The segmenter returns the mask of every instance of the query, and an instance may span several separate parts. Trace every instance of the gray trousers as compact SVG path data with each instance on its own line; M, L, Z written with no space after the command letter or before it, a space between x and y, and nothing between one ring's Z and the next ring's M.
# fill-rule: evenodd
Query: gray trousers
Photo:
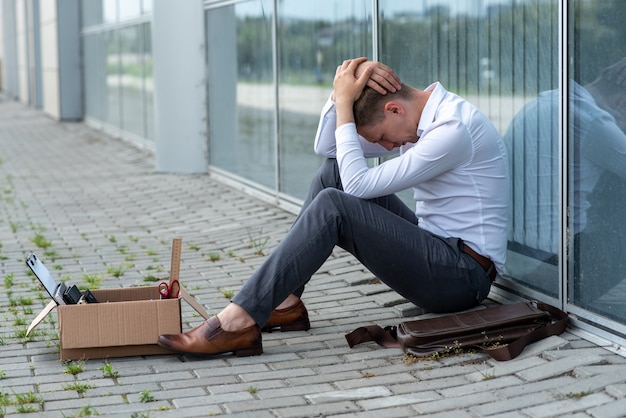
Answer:
M379 279L408 300L430 312L452 312L468 309L480 303L489 293L491 282L484 270L473 258L462 251L462 240L455 238L442 238L421 229L414 213L395 195L366 200L343 193L336 160L330 159L323 164L313 181L300 213L284 239L231 300L245 309L260 327L266 323L273 309L292 293L301 297L305 285L331 254L335 246L339 246L353 255Z

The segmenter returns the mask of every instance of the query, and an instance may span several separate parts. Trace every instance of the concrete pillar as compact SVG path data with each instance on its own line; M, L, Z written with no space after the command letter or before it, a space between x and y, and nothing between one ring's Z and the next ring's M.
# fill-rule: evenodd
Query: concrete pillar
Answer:
M48 0L39 2L39 21L34 24L39 26L41 59L41 85L43 101L43 111L50 116L59 120L81 120L83 116L82 87L82 67L80 45L80 10L78 0Z
M3 34L2 81L2 88L4 92L13 98L19 97L19 82L17 44L16 23L16 5L15 0L3 0L0 6L3 8L2 13L2 22L0 22L1 29Z
M155 102L155 150L157 171L181 173L202 173L207 171L206 106L205 51L203 5L203 0L172 1L168 0L154 0L152 14L152 43Z

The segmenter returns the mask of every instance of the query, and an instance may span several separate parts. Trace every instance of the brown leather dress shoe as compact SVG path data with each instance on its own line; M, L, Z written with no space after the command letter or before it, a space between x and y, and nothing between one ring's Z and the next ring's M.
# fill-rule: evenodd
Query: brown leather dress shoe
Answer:
M157 344L160 346L176 352L204 355L212 355L232 352L237 356L247 356L258 355L263 352L261 333L258 326L254 325L239 331L229 332L223 330L217 315L209 319L199 326L187 332L179 334L163 335L159 336Z
M269 319L262 329L264 331L270 331L275 328L280 327L281 332L288 331L306 330L310 329L310 323L307 310L302 301L300 299L298 303L290 307L283 309L277 309L273 310Z

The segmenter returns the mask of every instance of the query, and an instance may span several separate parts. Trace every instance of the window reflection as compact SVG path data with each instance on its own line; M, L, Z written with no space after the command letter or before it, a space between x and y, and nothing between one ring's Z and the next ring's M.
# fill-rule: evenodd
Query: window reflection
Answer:
M145 112L143 99L144 81L143 44L143 37L142 26L132 26L120 30L120 75L122 110L122 120L121 127L126 131L144 138L144 118L139 116L143 116Z
M143 46L144 79L144 84L145 88L143 97L145 102L145 138L152 141L155 139L154 132L154 93L152 47L151 25L148 23L144 23L142 27L144 41Z
M92 0L97 3L101 3L103 11L104 23L113 23L117 22L118 18L118 0Z
M269 187L275 188L276 167L274 110L275 98L272 46L272 1L260 0L207 10L207 44L209 120L215 122L209 124L210 164Z
M151 5L150 1L119 2L115 0L89 0L81 3L83 16L83 42L85 89L85 115L88 120L116 133L145 144L144 139L154 140L151 43L149 16L140 17L141 5ZM142 22L122 23L117 21L118 12L125 18L141 18Z
M103 103L106 92L105 69L103 38L102 34L94 34L83 37L84 47L84 63L85 99L86 113L87 117L102 121L105 119L105 107Z
M311 179L323 160L313 153L313 143L321 109L332 91L332 83L337 65L344 59L359 56L371 56L371 0L356 0L349 2L330 0L322 0L307 5L300 0L286 0L279 3L278 16L278 48L280 60L279 75L280 134L279 143L280 191L299 198L304 198Z
M131 18L135 18L141 15L141 0L119 0L119 16L120 20L128 19Z
M106 87L105 99L106 101L105 122L116 127L120 127L120 62L118 34L118 30L112 30L104 32L106 69L105 73Z
M569 194L572 213L570 228L572 235L574 265L570 272L569 296L571 302L597 313L622 321L626 318L626 273L623 249L625 243L626 169L626 50L623 43L624 35L623 20L626 16L626 3L613 1L601 2L576 1L574 5L574 15L579 21L574 32L574 68L569 96L571 115L568 137L571 149Z
M558 84L558 7L557 1L524 2L507 0L477 1L415 1L380 0L380 58L394 68L407 83L423 87L439 80L448 90L461 94L487 114L502 134L509 152L512 186L509 243L506 272L516 282L557 297L559 285L558 264L559 223L558 218L558 107L539 110L535 101L539 92L556 89ZM552 128L539 134L526 121L526 115L539 113L542 121ZM409 203L412 196L403 192L402 198Z
M491 61L499 63L493 67L499 78L499 85L488 88L492 92L511 99L501 101L500 105L515 112L511 120L507 112L498 110L498 106L491 107L491 115L501 113L500 123L510 120L502 134L508 151L511 182L511 204L508 253L506 271L514 281L558 299L559 284L560 200L558 183L560 166L559 143L559 98L561 94L558 88L558 20L557 1L544 2L502 3L492 9L489 28L494 38L489 45L489 50L497 51Z
M559 169L559 114L560 92L555 89L540 94L528 102L516 115L505 133L504 139L508 149L510 173L512 183L511 192L512 203L510 216L509 253L507 260L507 272L515 279L535 289L541 290L554 297L558 297L558 258L560 238L558 173Z

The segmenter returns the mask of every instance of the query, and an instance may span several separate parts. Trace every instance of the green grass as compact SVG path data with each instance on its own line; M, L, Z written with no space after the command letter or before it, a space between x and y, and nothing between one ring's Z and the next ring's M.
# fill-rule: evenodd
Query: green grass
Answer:
M126 265L123 264L118 267L110 267L107 269L107 273L113 275L113 276L118 278L124 275L128 268Z
M140 402L145 403L152 402L155 400L154 397L149 389L146 389L141 392L140 391L139 398Z
M45 249L49 248L52 244L51 241L47 240L41 233L37 233L31 240L36 246L40 248Z
M75 363L71 361L70 361L65 364L66 368L65 369L65 374L70 374L75 376L76 375L84 371L84 362L79 362Z
M65 390L73 390L77 392L77 393L81 398L84 397L84 393L89 389L95 388L95 385L86 384L86 383L77 382L73 382L63 386L64 391Z

